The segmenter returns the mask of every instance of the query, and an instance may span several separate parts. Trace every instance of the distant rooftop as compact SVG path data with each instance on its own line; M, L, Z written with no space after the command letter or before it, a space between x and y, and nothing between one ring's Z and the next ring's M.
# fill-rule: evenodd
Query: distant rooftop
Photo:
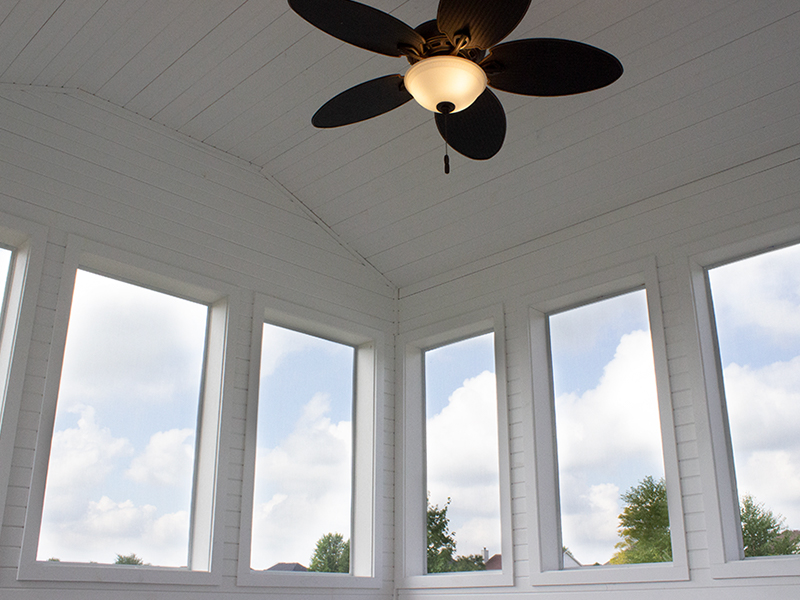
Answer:
M307 567L306 567L299 563L295 562L280 562L267 569L271 571L292 571L297 572L308 571Z

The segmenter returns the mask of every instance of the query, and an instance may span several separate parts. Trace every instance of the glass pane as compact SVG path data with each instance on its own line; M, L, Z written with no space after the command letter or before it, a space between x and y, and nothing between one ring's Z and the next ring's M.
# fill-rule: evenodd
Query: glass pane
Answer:
M671 561L671 554L660 427L652 348L645 290L640 290L549 316L549 324L555 407L561 521L564 568L613 563ZM629 527L638 516L645 520L641 527Z
M483 570L490 556L489 568L500 568L501 541L498 426L493 332L425 352L426 444L428 501L428 572Z
M124 561L164 566L187 566L195 439L208 310L206 306L88 272L77 271L63 363L49 463L37 559L107 563Z
M800 246L793 246L709 270L721 361L745 543L745 556L758 556L789 553L797 550L800 536L780 532L800 529L800 384Z
M353 377L355 352L353 347L265 323L263 330L260 378L251 556L251 569L312 570L349 572L349 541L351 526Z
M0 335L3 331L3 318L5 311L6 296L12 252L5 248L0 247ZM0 420L4 412L5 394L0 397Z
M5 248L0 247L0 309L4 308L7 283L7 279L9 274L12 252Z

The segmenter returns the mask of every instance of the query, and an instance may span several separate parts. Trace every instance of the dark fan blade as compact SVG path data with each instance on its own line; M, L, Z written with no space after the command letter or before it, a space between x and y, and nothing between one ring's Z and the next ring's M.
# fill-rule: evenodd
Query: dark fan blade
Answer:
M618 59L604 50L576 41L557 39L538 38L513 41L495 46L481 63L488 76L488 83L494 88L513 93L537 96L558 96L582 93L606 86L617 80L623 74L623 68Z
M465 48L474 48L487 49L504 39L521 21L528 9L531 0L506 0L501 2L497 0L440 0L437 17L437 23L440 31L446 35L452 43L456 43L456 36L464 34L469 35L469 42Z
M369 6L348 0L289 0L290 7L303 18L319 29L341 40L359 47L389 56L400 56L404 54L401 47L409 46L421 51L424 40L414 29L389 14Z
M506 131L506 119L504 110L499 100L491 90L486 89L478 99L470 106L462 111L446 115L439 113L434 114L438 130L447 143L455 150L471 159L482 160L491 158L499 151L503 144Z
M403 84L403 77L399 75L389 75L359 84L337 95L322 106L315 114L312 119L312 124L319 128L329 128L341 126L363 121L390 111L413 99L411 95L405 88Z

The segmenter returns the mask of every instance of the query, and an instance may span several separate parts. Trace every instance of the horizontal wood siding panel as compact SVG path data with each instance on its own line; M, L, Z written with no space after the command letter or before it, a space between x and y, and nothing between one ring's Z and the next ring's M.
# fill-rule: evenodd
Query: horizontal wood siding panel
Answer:
M792 146L714 173L692 183L541 238L428 281L400 289L399 308L401 331L411 331L453 316L500 303L507 307L507 350L510 438L514 511L514 541L517 587L510 595L524 595L531 566L519 557L527 551L533 514L527 477L534 471L529 468L526 442L532 434L532 423L525 421L529 408L530 369L526 333L518 328L527 321L527 304L580 283L623 265L655 259L663 318L679 474L689 562L692 582L663 585L655 598L678 598L692 590L700 597L740 597L730 581L711 580L706 508L702 489L713 484L703 480L697 426L696 399L705 392L694 387L690 330L686 326L684 281L677 276L676 254L684 247L714 247L717 240L745 239L790 227L800 230L800 146ZM773 590L774 583L755 579L738 581L758 595L761 583ZM655 593L649 585L628 585L632 588ZM582 597L581 591L572 587L566 597ZM789 591L781 590L776 597L791 598ZM624 597L619 590L608 597ZM551 597L562 597L555 590Z
M168 585L148 585L148 594L172 598L264 597L264 590L238 588L236 580L244 471L245 419L249 380L253 297L259 292L280 300L282 305L306 307L354 325L384 332L389 343L393 340L396 292L384 278L317 223L303 207L247 163L231 158L81 92L0 86L0 217L11 214L49 227L34 322L6 498L5 518L0 535L0 596L7 599L42 597L106 597L111 589L116 597L140 597L141 590L127 583L96 587L89 583L17 582L16 578L36 449L56 312L70 233L165 264L190 279L197 273L241 291L247 301L233 303L231 384L226 399L223 424L226 462L220 470L223 485L222 576L220 587L199 589ZM393 374L387 364L377 376L389 383L379 401L389 418L376 425L382 442L376 450L382 478L390 484L394 479L393 432ZM379 592L296 590L296 598L391 598L389 583L383 582ZM393 511L390 490L376 519L383 540L377 551L392 554ZM392 348L381 349L392 365Z

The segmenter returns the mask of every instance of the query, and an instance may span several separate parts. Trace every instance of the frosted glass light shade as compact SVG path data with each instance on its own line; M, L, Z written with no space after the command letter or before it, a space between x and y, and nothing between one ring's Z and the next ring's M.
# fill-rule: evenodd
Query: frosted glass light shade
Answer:
M487 77L482 68L470 60L455 56L436 56L424 59L412 65L405 75L404 82L405 87L418 103L430 111L437 112L437 105L443 102L449 102L456 106L452 112L458 112L468 107L481 95L487 84Z

